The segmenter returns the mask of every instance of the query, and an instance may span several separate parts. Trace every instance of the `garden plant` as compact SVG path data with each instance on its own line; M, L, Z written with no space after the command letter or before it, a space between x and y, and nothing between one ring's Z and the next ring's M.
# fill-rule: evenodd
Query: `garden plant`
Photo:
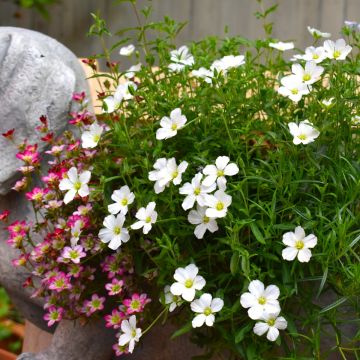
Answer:
M47 118L41 116L38 128L39 140L49 144L42 160L35 144L20 142L17 156L24 164L19 170L23 175L13 188L24 192L34 209L34 219L11 219L8 244L20 250L14 265L28 267L33 273L24 286L33 287L33 296L45 298L46 320L50 326L64 319L76 319L85 324L95 317L105 317L106 326L115 329L114 348L117 355L130 353L155 326L171 321L178 329L171 337L188 336L203 349L202 360L217 356L229 359L328 359L333 353L340 359L359 359L360 227L360 121L358 80L360 35L357 24L346 22L339 37L308 27L314 40L305 50L296 49L293 42L282 42L272 37L272 26L266 18L276 7L262 10L255 15L264 22L265 36L263 40L249 40L239 36L223 38L210 37L179 47L175 45L176 36L185 25L166 18L161 22L151 22L151 8L139 10L135 1L129 1L139 22L138 26L117 32L120 40L97 56L85 60L102 87L97 96L103 110L97 115L88 110L85 94L74 94L73 100L79 104L79 111L69 117L70 130L56 138L49 130ZM99 36L101 42L112 36L103 19L95 15L89 34ZM108 73L97 72L96 61L99 57L106 60ZM16 142L16 130L10 129L4 136ZM122 56L134 62L130 69L123 68Z

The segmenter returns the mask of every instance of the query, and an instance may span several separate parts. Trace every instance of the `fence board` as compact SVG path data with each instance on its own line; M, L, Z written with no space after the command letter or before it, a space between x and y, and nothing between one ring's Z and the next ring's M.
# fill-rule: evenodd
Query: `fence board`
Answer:
M85 36L92 21L89 13L100 10L102 15L107 21L111 29L117 30L125 26L136 26L136 20L128 4L113 5L113 0L62 0L60 5L51 6L51 22L44 20L33 10L21 10L21 17L12 16L20 9L13 4L13 0L0 0L0 26L17 26L29 28L40 31L56 38L70 48L79 56L88 56L100 51L100 44L96 38L89 38ZM258 3L254 0L183 0L179 1L169 0L139 0L140 5L153 5L153 21L161 20L165 14L179 21L189 21L188 25L179 36L178 45L209 35L224 35L224 27L228 24L230 35L241 35L252 39L264 36L261 22L255 19L253 15L258 9ZM302 48L311 44L311 38L305 28L309 25L330 32L336 38L345 19L360 21L360 0L278 0L279 8L275 14L271 14L269 20L274 22L274 36L280 40L295 39L298 47ZM276 2L276 0L265 0L267 6Z

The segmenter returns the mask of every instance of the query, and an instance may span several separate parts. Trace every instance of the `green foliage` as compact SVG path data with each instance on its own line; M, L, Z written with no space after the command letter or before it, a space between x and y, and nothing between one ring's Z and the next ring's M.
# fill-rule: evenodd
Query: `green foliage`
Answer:
M193 331L195 341L213 354L226 348L231 354L231 359L325 359L332 351L345 359L359 356L358 339L341 336L342 326L350 320L346 316L349 311L356 325L359 321L360 269L359 261L360 217L360 128L353 123L353 116L359 114L358 87L359 56L355 53L345 62L322 62L329 86L317 81L310 94L297 103L278 94L279 79L290 70L292 65L268 47L268 40L253 41L238 37L222 39L209 37L191 44L190 49L196 61L194 68L209 67L213 61L225 55L245 53L246 65L228 71L226 78L219 74L208 84L191 76L190 71L169 72L169 51L175 49L174 40L184 26L166 17L163 22L154 23L149 20L150 11L145 10L138 26L118 31L117 35L128 36L139 42L146 63L137 74L138 87L134 100L122 103L117 115L105 114L98 117L110 126L101 145L110 150L94 162L93 175L102 179L97 192L105 195L97 210L105 216L112 191L126 184L135 194L138 208L154 200L160 218L148 235L132 234L132 239L121 249L133 256L137 274L148 274L150 270L158 274L156 279L159 292L171 282L176 268L194 262L207 282L206 291L224 298L225 307L217 316L214 328ZM183 198L174 184L156 196L148 178L148 174L157 159L175 157L178 162L185 160L190 164L183 178L183 183L190 181L196 173L222 155L226 155L240 167L240 174L228 180L227 192L233 200L227 216L218 220L219 230L213 234L207 233L203 239L196 239L181 205ZM275 284L280 288L283 313L288 322L288 329L276 342L277 346L255 335L252 330L254 324L240 305L239 298L252 279L259 279L266 284ZM282 235L299 225L318 237L310 263L282 260ZM160 120L178 106L186 116L187 124L171 139L157 142L155 135ZM288 127L289 122L298 122L309 119L322 134L312 144L294 146ZM188 306L184 306L179 316L183 321L174 337L191 330L188 320L191 313ZM114 88L118 86L121 73L113 72L108 77ZM257 12L257 18L265 19L277 6ZM332 343L330 348L323 349L319 344L327 335ZM354 48L359 46L359 37L349 35L349 41ZM326 108L321 101L334 97L334 105ZM102 36L111 32L92 29L92 33ZM264 23L265 31L270 36L270 24ZM95 29L107 29L103 23ZM110 59L111 53L103 53Z
M19 5L24 8L33 8L37 10L43 17L48 18L49 18L49 14L48 9L49 6L59 2L59 0L15 0L15 2Z

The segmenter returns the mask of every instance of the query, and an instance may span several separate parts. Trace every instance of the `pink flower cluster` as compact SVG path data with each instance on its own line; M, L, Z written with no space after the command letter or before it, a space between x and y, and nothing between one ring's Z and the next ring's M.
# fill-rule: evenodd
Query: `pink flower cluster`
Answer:
M26 267L32 274L22 285L33 290L32 297L41 297L45 299L44 309L47 311L44 317L50 327L63 319L87 319L98 314L105 317L106 326L119 329L123 320L136 313L141 316L150 300L146 294L133 291L138 286L134 281L134 274L131 257L123 253L113 253L96 237L104 216L104 210L96 204L102 195L81 198L77 195L72 202L65 206L63 200L64 195L59 189L59 184L67 175L69 168L76 167L79 171L90 170L94 158L98 155L97 150L82 149L80 140L68 131L57 139L50 131L46 117L42 116L36 129L40 134L41 141L45 142L47 147L45 153L52 157L46 166L48 171L40 177L42 161L37 144L28 145L26 141L19 145L19 151L15 156L24 163L19 169L23 176L13 187L18 191L25 191L25 198L32 204L35 214L34 222L16 221L7 226L9 236L7 243L12 247L20 251L20 256L12 261L13 265ZM69 123L81 129L95 122L95 117L86 110L86 100L84 92L73 96L73 100L81 106L80 112L72 113ZM6 222L10 214L6 209L0 215L0 220ZM117 355L128 352L118 345L113 347ZM2 135L13 142L13 130ZM92 178L90 186L98 186L98 180Z

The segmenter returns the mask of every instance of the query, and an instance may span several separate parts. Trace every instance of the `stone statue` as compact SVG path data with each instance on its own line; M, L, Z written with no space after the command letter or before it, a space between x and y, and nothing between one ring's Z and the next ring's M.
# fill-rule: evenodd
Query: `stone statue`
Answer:
M43 34L29 30L9 27L0 27L0 134L15 128L16 138L20 141L26 138L29 143L39 143L38 133L33 130L39 123L39 117L45 114L48 120L50 131L57 135L67 127L68 113L77 109L72 109L71 97L74 92L87 91L88 87L82 67L75 55L57 41ZM116 342L115 333L105 327L104 320L94 321L84 326L72 321L63 320L57 326L50 346L44 351L36 354L26 353L20 355L18 360L107 360L113 357L112 345ZM20 254L6 244L7 231L0 227L0 284L6 288L14 303L26 319L45 331L55 331L49 328L43 318L44 313L41 299L30 298L30 291L21 286L29 274L26 269L13 267L11 260ZM17 147L0 135L1 162L0 171L0 212L6 209L10 209L12 219L24 219L31 216L32 210L23 195L11 190L18 173L16 169L23 164L15 158ZM137 360L144 359L190 359L192 355L200 354L201 350L190 343L188 337L181 337L173 342L168 340L170 335L175 329L169 325L157 327L155 331L155 342L151 335L141 340L144 344L139 344L132 355L126 358ZM40 146L39 151L43 150Z

